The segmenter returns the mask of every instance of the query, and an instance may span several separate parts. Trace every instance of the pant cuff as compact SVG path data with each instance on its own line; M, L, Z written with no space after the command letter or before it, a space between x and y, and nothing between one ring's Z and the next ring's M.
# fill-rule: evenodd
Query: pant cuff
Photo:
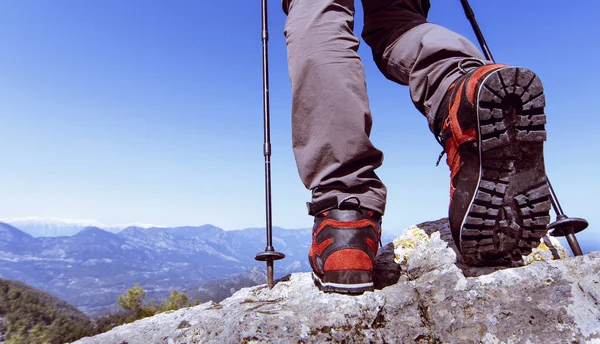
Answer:
M366 195L361 195L348 193L344 193L336 191L332 191L323 195L309 203L307 203L308 213L311 217L324 211L332 209L337 209L341 203L347 200L355 202L360 202L360 207L374 211L384 216L385 208L385 201Z

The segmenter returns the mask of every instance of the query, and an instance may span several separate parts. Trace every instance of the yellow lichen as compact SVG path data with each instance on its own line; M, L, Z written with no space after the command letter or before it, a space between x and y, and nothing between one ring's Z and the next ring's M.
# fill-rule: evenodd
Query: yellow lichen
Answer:
M393 241L395 254L395 261L399 264L403 265L407 263L410 256L414 250L417 246L425 244L429 241L429 237L425 231L420 228L416 226L411 226L406 230L397 238Z
M561 245L559 241L552 237L549 237L553 250L548 246L543 239L541 241L537 248L534 248L531 253L527 256L523 257L524 262L525 266L537 261L546 261L558 259L554 255L553 248L560 258L566 258L570 256L569 252Z

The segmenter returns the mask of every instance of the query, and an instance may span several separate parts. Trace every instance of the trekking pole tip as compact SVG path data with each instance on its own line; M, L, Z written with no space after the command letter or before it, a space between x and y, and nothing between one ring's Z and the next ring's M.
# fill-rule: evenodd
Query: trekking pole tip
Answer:
M273 274L274 276L274 261L279 260L285 258L285 254L278 252L274 251L272 247L269 247L263 252L258 253L255 258L255 260L260 261L265 261L267 265L267 284L270 290L274 285L273 281L274 279Z

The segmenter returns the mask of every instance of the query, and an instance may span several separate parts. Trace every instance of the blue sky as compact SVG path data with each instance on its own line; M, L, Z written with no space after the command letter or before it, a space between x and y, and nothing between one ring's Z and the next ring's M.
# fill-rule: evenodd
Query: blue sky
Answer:
M210 223L225 228L264 226L260 12L260 0L206 1L80 1L76 0L42 1L0 1L0 155L2 163L0 189L0 217L51 217L95 219L108 224L135 222L174 225ZM546 86L548 142L545 149L548 173L568 215L587 218L592 225L582 241L600 243L596 233L600 219L597 200L600 192L597 133L599 64L597 39L599 3L595 1L581 1L559 6L547 1L471 1L494 57L500 62L526 66L536 71ZM449 173L446 166L434 167L440 148L429 132L424 117L415 110L408 97L408 90L383 78L371 60L369 46L362 44L359 52L363 58L374 121L372 139L385 154L384 166L378 171L390 191L384 228L393 232L419 222L443 217L447 214ZM291 96L283 31L285 19L279 1L269 0L274 224L286 228L311 227L304 205L309 195L298 178L291 148ZM458 1L433 0L429 19L475 40ZM356 33L362 29L362 12L357 1Z

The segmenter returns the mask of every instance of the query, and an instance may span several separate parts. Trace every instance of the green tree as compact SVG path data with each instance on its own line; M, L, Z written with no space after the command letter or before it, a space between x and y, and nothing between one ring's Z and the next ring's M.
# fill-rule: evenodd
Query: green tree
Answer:
M117 303L125 312L118 314L110 315L106 317L96 319L96 331L103 332L108 330L116 326L131 322L163 312L191 306L188 300L188 296L184 293L174 290L170 294L169 298L159 303L154 299L150 300L149 304L145 303L146 292L137 282L133 287L125 292L118 298Z
M184 307L189 306L188 301L188 296L184 293L178 292L177 290L173 290L170 295L168 299L164 301L162 305L161 310L162 311L176 310Z
M50 343L50 339L48 333L47 333L45 328L39 323L37 323L30 331L28 336L29 341L33 343L45 344Z
M137 283L132 288L128 290L120 296L117 301L118 306L127 311L130 311L138 315L141 313L144 307L144 301L146 294L143 288Z

